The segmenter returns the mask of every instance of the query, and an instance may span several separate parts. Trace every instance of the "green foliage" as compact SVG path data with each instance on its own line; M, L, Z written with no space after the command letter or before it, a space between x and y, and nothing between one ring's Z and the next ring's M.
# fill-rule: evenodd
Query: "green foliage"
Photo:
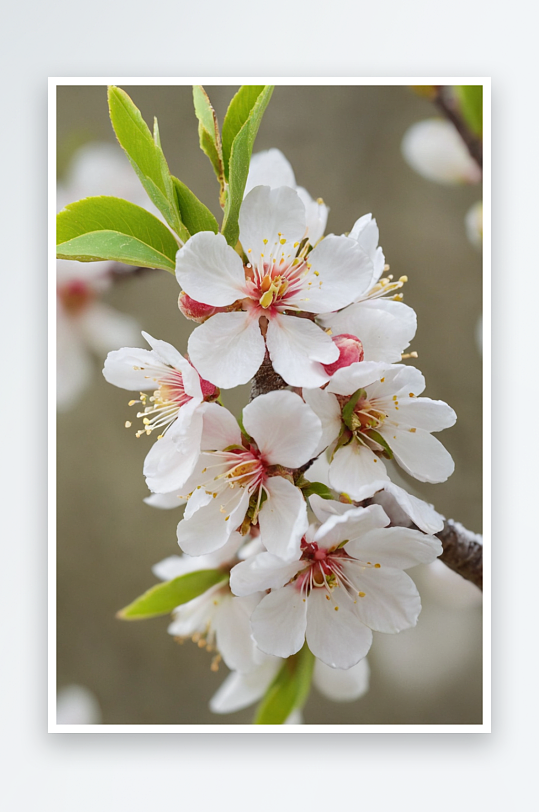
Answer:
M119 88L111 86L108 93L110 118L119 143L125 151L132 165L151 200L163 215L169 225L180 237L185 242L189 237L189 233L182 223L178 212L173 182L160 143L157 121L154 125L154 137L151 133L138 109L127 94Z
M151 213L132 203L115 197L102 196L87 198L69 205L57 215L57 257L63 259L73 259L81 261L110 260L152 268L158 268L174 272L178 243L167 227Z
M369 429L365 431L365 434L377 443L384 449L383 456L385 456L389 459L393 459L393 453L390 447L387 442L380 433L373 429Z
M231 101L223 123L222 142L225 176L228 181L229 175L229 165L231 152L233 143L240 130L248 119L251 112L257 100L265 86L246 85L241 87Z
M202 86L195 85L193 88L193 97L195 113L199 121L199 132L200 146L203 151L208 157L213 167L221 188L222 195L224 195L225 179L224 167L220 133L216 115L206 92ZM224 204L224 197L220 202Z
M307 481L300 486L304 496L308 497L313 494L317 494L322 498L328 500L334 500L335 496L329 487L319 482L311 482Z
M346 426L351 430L354 428L351 422L355 407L359 399L366 396L366 391L362 388L360 388L351 395L350 399L342 409L342 418Z
M177 198L177 202L182 221L191 235L201 231L211 231L215 233L219 232L219 226L214 216L211 212L194 194L185 184L173 176L172 178Z
M483 111L482 107L483 89L481 85L473 85L469 86L456 86L455 91L460 104L462 114L468 126L473 133L478 136L482 136L483 122Z
M302 708L309 694L314 662L314 657L305 643L303 649L286 660L265 695L257 710L254 724L283 724L293 710Z
M215 585L228 580L229 575L221 570L211 569L213 570L202 570L185 574L167 582L159 584L150 589L126 607L117 613L117 618L125 620L136 620L149 618L170 613L175 608L192 600L202 594Z
M222 231L229 245L235 248L239 235L238 218L247 179L254 142L265 110L273 93L273 86L264 86L257 96L252 107L245 118L247 107L253 96L242 88L231 104L232 110L227 127L227 146L234 133L231 144L228 168L228 182ZM235 128L239 125L244 117L244 123L235 134Z

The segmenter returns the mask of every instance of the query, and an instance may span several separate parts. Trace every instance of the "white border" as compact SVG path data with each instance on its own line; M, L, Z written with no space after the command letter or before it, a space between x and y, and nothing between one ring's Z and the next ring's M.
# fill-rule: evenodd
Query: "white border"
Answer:
M491 733L491 559L490 555L491 519L491 235L491 80L487 77L342 77L338 78L298 77L180 77L114 77L50 77L48 81L48 159L49 177L48 200L48 266L49 270L48 303L48 353L49 375L48 404L48 453L49 502L48 525L49 542L48 553L48 733L57 733L308 733ZM56 178L56 87L64 85L148 85L184 86L193 84L214 85L239 85L247 83L306 86L326 85L333 86L384 86L481 84L483 88L483 365L483 495L484 537L487 541L484 550L483 681L483 723L479 725L257 725L56 725L56 396L56 262L55 258Z

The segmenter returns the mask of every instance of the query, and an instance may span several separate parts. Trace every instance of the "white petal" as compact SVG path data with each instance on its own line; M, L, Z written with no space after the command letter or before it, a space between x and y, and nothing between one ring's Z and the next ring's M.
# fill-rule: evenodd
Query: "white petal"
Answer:
M297 187L296 190L305 207L306 216L307 234L310 244L315 245L323 235L326 227L329 212L329 208L322 202L318 200L313 200L309 193L302 187Z
M451 427L456 422L456 415L453 409L444 402L440 401L435 401L428 398L411 398L399 400L399 413L397 417L399 425L418 428L428 432L436 432Z
M92 302L78 318L80 330L87 344L101 357L108 351L136 343L140 335L140 329L138 323L133 317L119 311L101 302Z
M226 506L226 514L220 511L222 497L213 498L207 505L200 507L189 519L184 519L178 524L177 533L178 543L182 550L190 555L201 555L209 553L222 547L228 540L232 532L236 530L243 520L249 503L249 493L247 489L238 489L233 499L230 500ZM226 492L225 498L230 498Z
M454 471L454 463L450 454L438 440L430 434L419 429L413 433L407 430L385 428L382 424L379 432L384 436L394 454L396 460L406 472L410 474L420 481L436 483L445 481Z
M345 567L347 575L360 592L365 593L363 597L358 596L355 606L358 614L363 623L375 631L387 633L395 633L416 625L421 608L420 597L412 579L401 570L388 567L374 568L363 568L346 561Z
M411 308L401 302L386 302L381 299L353 304L338 313L323 316L320 320L324 327L329 327L335 335L345 333L355 335L361 340L364 351L364 360L391 363L400 361L403 350L407 348L416 332L417 320L415 313ZM400 306L395 310L386 308L386 304Z
M315 388L323 385L330 379L321 365L333 363L339 356L339 350L329 336L319 327L308 319L278 314L269 321L266 339L268 349L274 369L292 386Z
M312 456L316 456L329 446L338 436L342 426L341 409L338 400L333 394L321 389L303 389L303 397L306 402L320 419L322 426L322 435L318 444L312 454ZM313 471L309 469L311 476Z
M254 438L265 461L270 464L278 464L292 468L300 467L312 457L321 433L320 420L309 406L297 395L288 391L275 391L256 397L243 411L243 421L246 431Z
M152 566L152 573L162 581L169 581L185 574L206 568L200 566L200 559L196 557L172 555Z
M215 306L227 306L245 297L245 274L242 261L236 251L228 245L223 235L202 231L192 236L176 255L176 277L183 290L196 301Z
M234 594L240 596L249 595L255 592L281 588L289 582L300 569L304 567L304 563L299 561L287 563L277 556L266 552L262 552L238 564L230 572L230 588Z
M201 448L206 451L215 450L221 450L233 445L241 445L241 431L236 419L229 410L216 403L207 403L200 407L200 411L203 416L203 428L201 442Z
M449 121L438 119L429 119L412 125L407 131L402 142L402 152L409 165L425 178L442 183L454 184L479 182L481 178L481 171L470 155L463 141L455 128Z
M370 361L363 361L352 364L347 367L342 367L335 372L327 388L327 391L342 395L350 395L360 388L363 388L373 383L383 377L396 376L399 370L390 367L386 364Z
M361 507L352 507L344 513L330 516L316 532L314 539L321 547L328 548L334 547L346 540L354 539L377 529L386 527L389 523L389 519L380 505L371 505L365 508ZM345 549L348 553L348 544Z
M262 253L267 260L272 254L281 256L283 248L280 241L284 238L289 246L303 238L306 229L305 216L305 208L294 189L284 186L272 190L267 186L257 186L244 199L239 215L240 241L245 252L257 265ZM290 253L288 247L285 253Z
M154 352L136 348L124 347L124 348L110 352L105 361L103 369L103 374L107 382L124 389L135 391L155 390L158 385L158 379L152 369L152 377L149 377L148 372L145 367L149 366L162 368L163 374L167 374L168 368L162 365L161 361Z
M191 404L186 404L181 410L170 431L160 440L156 441L148 453L144 463L144 474L149 489L156 493L166 494L171 492L180 490L185 484L193 472L200 453L200 446L202 431L202 418L199 412L189 413L187 407Z
M319 522L324 523L330 516L337 515L342 515L355 507L354 505L343 503L333 500L327 500L315 494L308 497L311 507L311 508Z
M301 490L284 478L279 476L274 476L267 479L264 485L269 497L263 504L259 514L259 522L262 542L269 552L286 560L299 558L301 540L308 527L307 506Z
M419 531L400 527L368 530L365 534L354 534L346 546L346 553L364 562L379 563L385 566L401 569L406 569L421 564L431 564L442 552L442 544L436 537L425 534Z
M211 699L209 705L213 713L231 713L249 706L263 697L276 675L282 664L280 659L268 657L257 669L246 674L234 672L229 675Z
M231 598L227 601L223 601L216 613L213 626L216 632L216 645L228 668L245 673L254 669L258 664L256 653L257 649L251 636L250 621L251 614L260 599L261 595L254 596Z
M375 482L361 490L357 502L369 497L382 506L393 524L406 527L413 523L422 531L429 534L437 533L443 528L444 522L443 517L435 511L433 507L427 503L408 493L402 488L391 482Z
M329 235L321 241L308 257L309 272L304 278L301 292L296 295L288 300L302 310L313 313L328 313L342 308L350 304L368 289L373 273L372 263L356 242L341 236Z
M286 658L300 650L305 640L305 632L307 621L307 602L303 598L301 593L292 584L272 592L261 601L253 613L251 620L251 625L254 638L259 648L266 653Z
M354 666L346 670L333 668L325 664L322 660L316 659L313 674L313 683L317 690L332 701L341 702L347 702L357 700L369 690L369 684L370 670L367 659L363 658Z
M59 306L57 324L57 367L56 371L57 377L57 405L59 410L67 410L73 406L91 381L92 371L92 365L90 356L77 328L76 322L63 314Z
M318 658L328 665L335 668L347 669L355 665L367 655L372 643L372 632L359 619L353 610L351 600L337 588L329 596L325 589L312 589L308 599L306 640L310 650Z
M345 493L353 499L358 499L357 495L365 484L375 481L390 479L387 475L384 463L369 448L360 445L354 438L349 444L337 450L330 465L330 478L331 486L340 493Z
M296 186L295 176L291 165L282 152L275 148L263 151L252 156L249 168L249 172L245 189L244 197L256 186L268 186L273 189L283 186L288 186L295 190Z
M146 504L159 509L171 509L185 505L186 499L180 493L180 489L179 489L170 493L162 494L153 493L143 500Z
M188 347L190 358L202 377L221 388L231 388L247 382L255 375L263 361L265 353L265 343L260 330L258 320L245 312L232 312L216 314L195 329L189 338Z

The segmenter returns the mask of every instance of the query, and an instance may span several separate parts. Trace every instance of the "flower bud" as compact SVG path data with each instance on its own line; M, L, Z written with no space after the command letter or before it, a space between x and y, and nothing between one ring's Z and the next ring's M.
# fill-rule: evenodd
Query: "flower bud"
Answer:
M198 323L202 323L212 316L216 313L221 311L223 308L216 307L199 302L191 298L183 291L179 294L178 305L180 310L185 317Z
M218 398L220 394L220 390L216 387L210 382L200 377L200 384L202 393L204 400L209 401L214 400Z
M353 363L364 360L364 352L362 343L356 336L349 334L341 334L332 337L333 341L339 349L339 358L334 362L323 366L328 375L332 376L340 368L349 366Z

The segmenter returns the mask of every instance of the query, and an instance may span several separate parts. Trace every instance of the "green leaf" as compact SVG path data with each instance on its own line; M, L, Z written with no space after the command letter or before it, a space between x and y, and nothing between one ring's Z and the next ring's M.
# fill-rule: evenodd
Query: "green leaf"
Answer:
M384 450L383 455L390 459L393 459L393 453L387 442L380 433L373 429L367 429L364 433L373 440L381 446Z
M232 147L234 140L247 120L260 94L264 90L264 86L258 86L246 85L241 87L231 101L223 122L222 143L224 166L225 178L228 179L229 173L229 164Z
M172 177L177 197L178 206L181 218L191 235L201 231L211 231L218 234L219 228L218 223L211 211L204 205L186 185L172 175Z
M159 584L150 589L126 607L119 611L116 616L120 619L129 620L144 619L170 613L175 608L192 600L202 594L215 585L229 579L228 573L213 568L212 570L201 570L185 574L167 582Z
M308 697L314 664L314 657L305 643L301 651L286 660L265 695L258 708L254 724L283 724L294 709L301 709Z
M154 205L159 209L172 229L179 235L183 242L189 238L189 234L180 219L176 206L176 199L172 179L160 143L157 121L154 122L154 138L140 112L126 93L118 87L110 86L108 92L110 117L116 136Z
M167 227L151 213L133 203L114 197L102 196L87 198L69 205L57 215L57 256L62 259L75 259L81 261L110 260L152 268L159 268L175 272L175 258L179 245Z
M345 424L349 429L354 430L351 422L355 407L358 401L361 397L366 397L366 390L360 388L351 395L350 399L342 409L342 418Z
M247 119L233 140L230 154L228 183L222 232L230 246L235 247L239 236L239 227L238 223L239 213L243 198L254 142L265 110L273 92L273 86L264 86L257 99Z
M483 114L482 107L483 89L482 85L473 85L469 86L456 86L455 90L460 103L462 114L468 126L473 133L478 136L482 136L483 122Z
M209 158L221 186L221 190L224 191L225 179L221 140L217 118L208 96L206 92L202 86L193 85L193 97L195 113L199 121L199 132L200 146L202 150Z
M321 498L329 500L335 500L335 496L329 487L319 482L312 482L306 481L305 485L301 485L301 489L305 497L315 494L319 495Z

